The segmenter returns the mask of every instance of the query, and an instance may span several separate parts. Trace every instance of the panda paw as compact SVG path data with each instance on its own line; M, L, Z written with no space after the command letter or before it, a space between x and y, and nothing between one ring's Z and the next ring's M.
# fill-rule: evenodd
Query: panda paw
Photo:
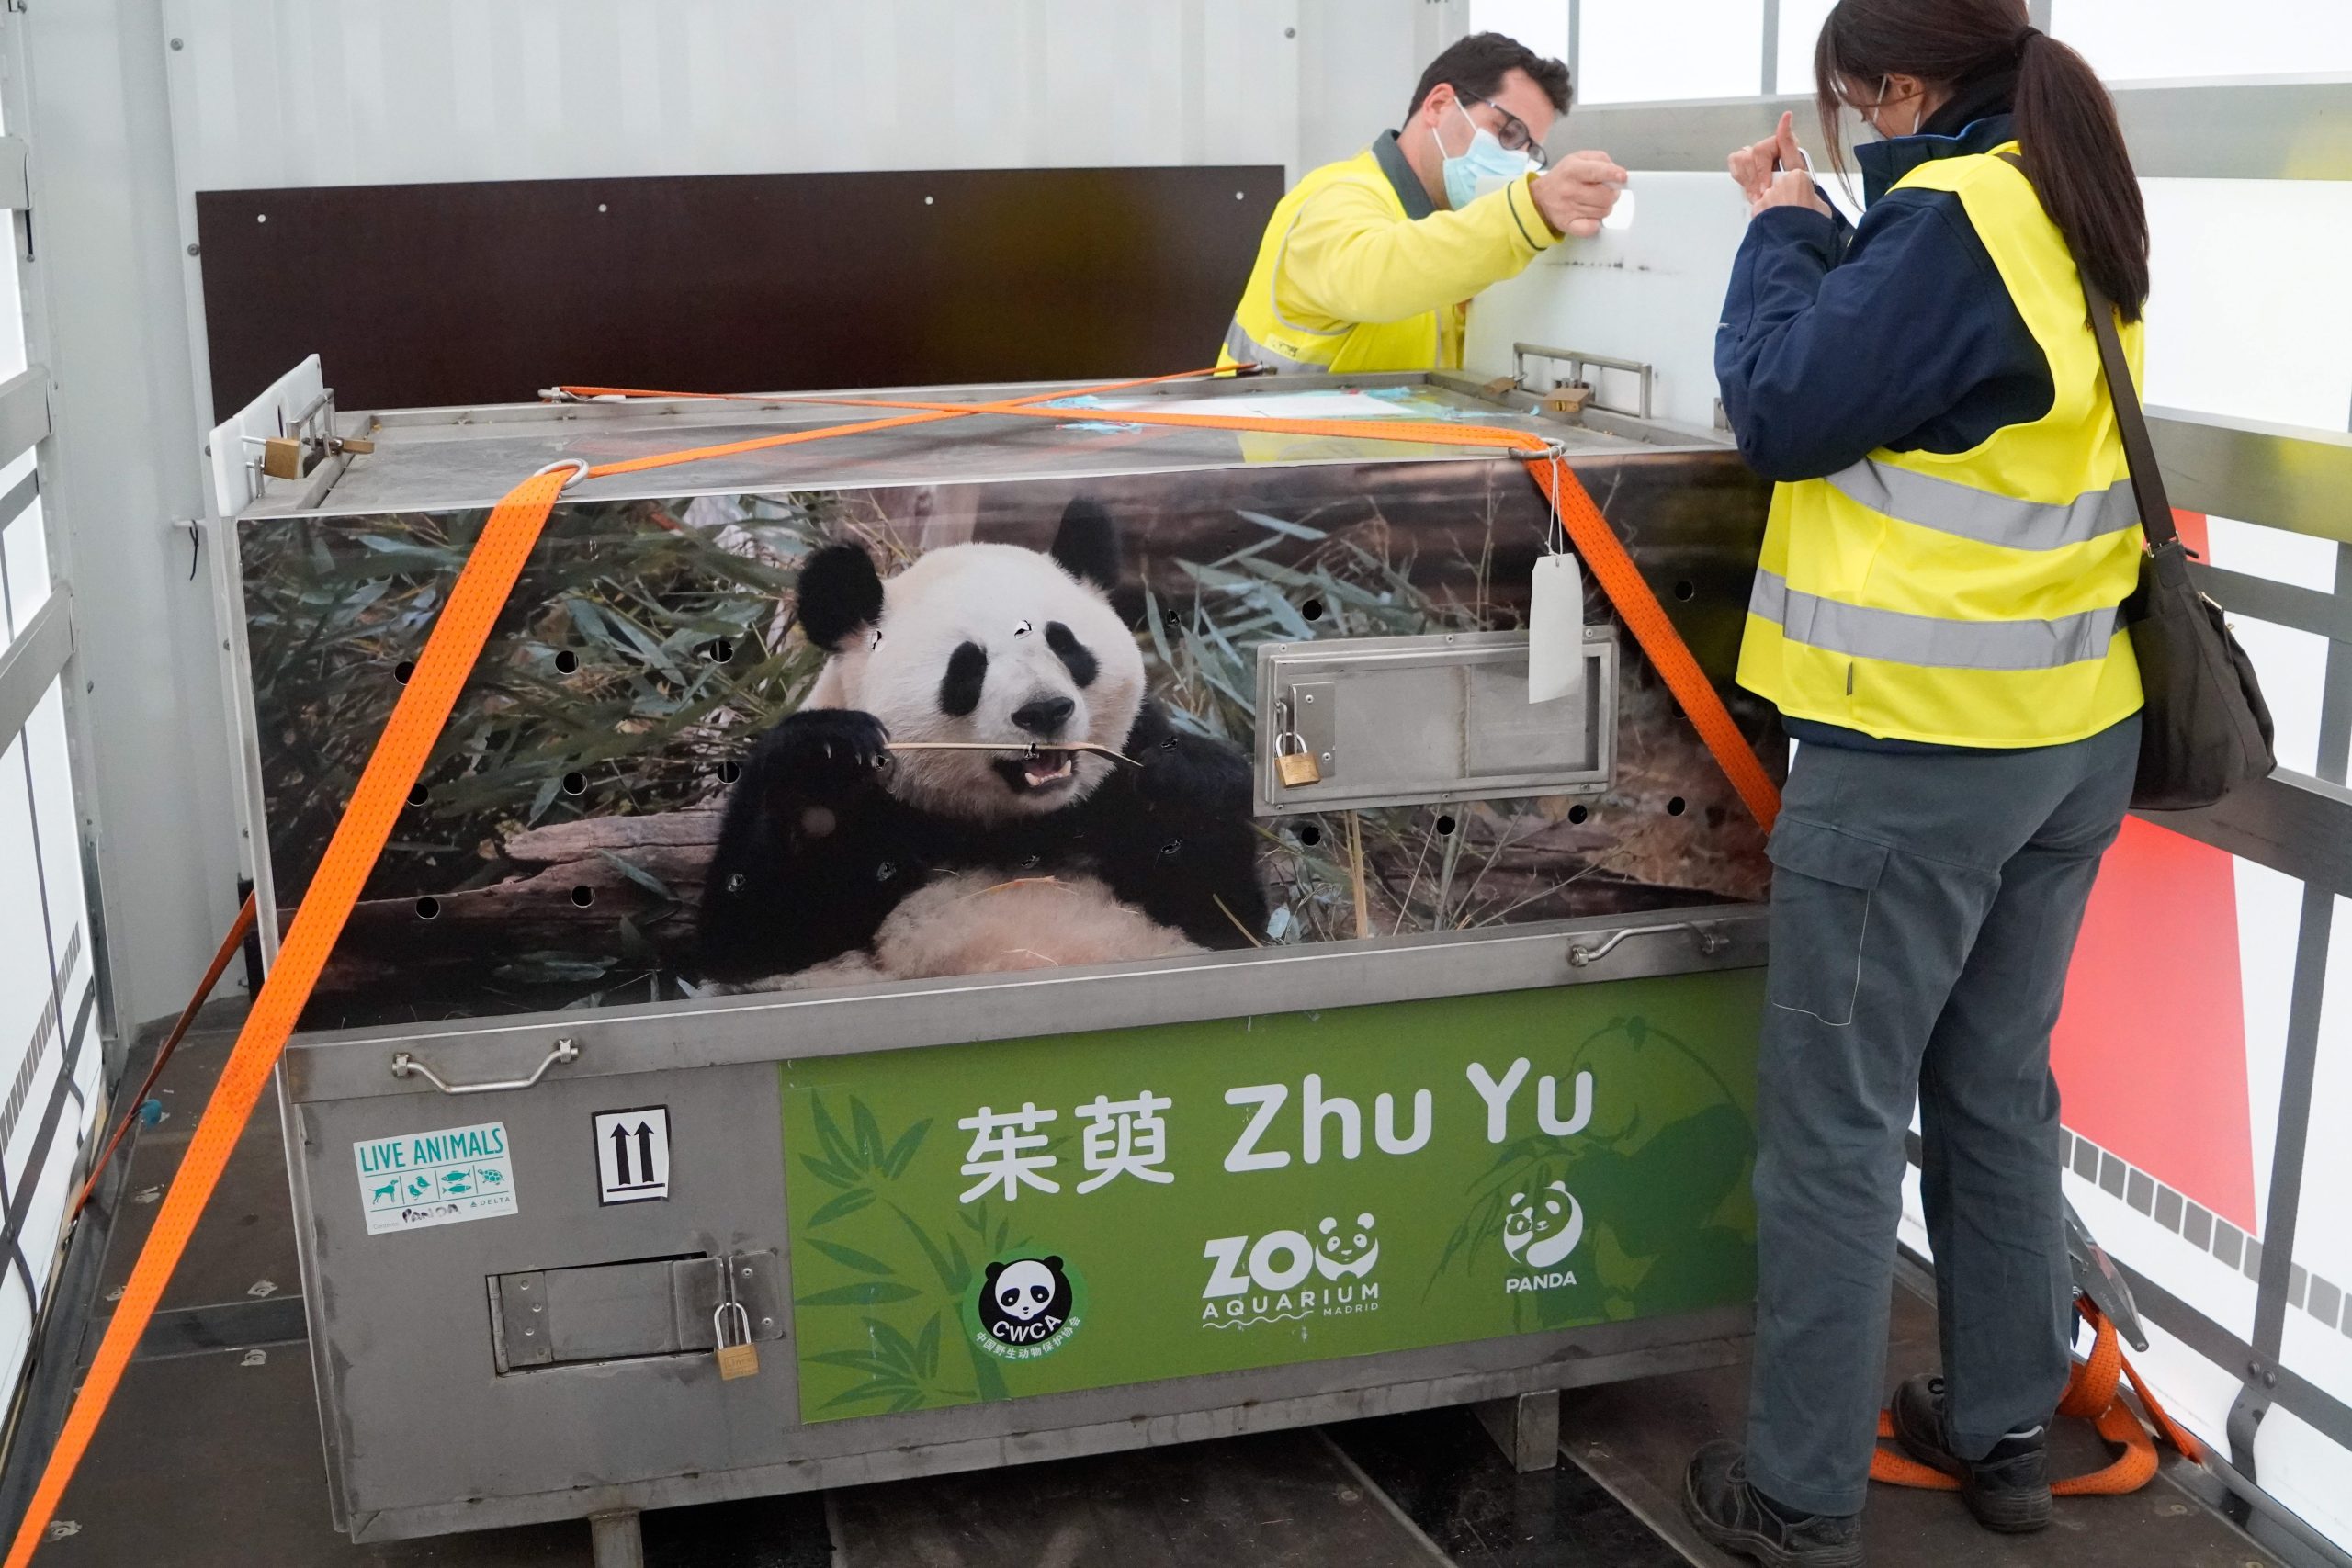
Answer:
M823 709L797 712L781 721L761 742L757 765L765 774L771 789L785 789L814 798L839 800L881 784L891 764L886 728L872 715L854 710Z

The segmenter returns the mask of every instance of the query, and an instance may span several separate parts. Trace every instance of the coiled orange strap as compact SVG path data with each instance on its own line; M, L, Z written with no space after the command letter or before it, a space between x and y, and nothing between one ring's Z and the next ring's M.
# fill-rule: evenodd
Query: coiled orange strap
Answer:
M2066 1392L2058 1407L2059 1416L2092 1421L2099 1434L2118 1453L2113 1461L2098 1470L2052 1482L2051 1490L2057 1495L2113 1495L2137 1491L2155 1475L2159 1464L2150 1431L2120 1395L2120 1380L2128 1376L2158 1435L2193 1463L2202 1458L2201 1444L2170 1416L2122 1354L2115 1326L2086 1301L2076 1308L2096 1331L2089 1358L2075 1363ZM1871 1478L1886 1483L1918 1489L1958 1490L1956 1478L1883 1446L1873 1450ZM1891 1414L1882 1413L1878 1436L1889 1439L1894 1435Z

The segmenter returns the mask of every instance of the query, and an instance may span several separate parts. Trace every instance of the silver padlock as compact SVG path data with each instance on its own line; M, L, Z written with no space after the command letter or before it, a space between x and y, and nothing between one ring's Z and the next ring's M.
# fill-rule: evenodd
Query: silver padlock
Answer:
M760 1369L758 1351L751 1340L751 1325L747 1309L739 1302L724 1301L714 1310L714 1335L717 1359L722 1381L730 1381L756 1375ZM740 1342L729 1343L729 1321L741 1334Z

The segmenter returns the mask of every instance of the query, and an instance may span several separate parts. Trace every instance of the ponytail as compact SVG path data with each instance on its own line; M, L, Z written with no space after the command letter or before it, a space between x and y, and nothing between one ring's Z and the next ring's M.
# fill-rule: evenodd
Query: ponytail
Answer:
M2086 278L2114 301L2126 322L2140 319L2149 291L2148 228L2143 197L2109 93L2077 51L2027 24L2022 0L1839 0L1824 23L1815 49L1816 99L1834 168L1844 170L1839 118L1850 83L1872 84L1899 73L1947 87L2014 67L2014 121L2026 175Z
M2050 217L2066 239L2079 267L2116 305L2126 322L2139 320L2150 289L2148 226L2141 187L2132 166L2111 98L2085 59L2070 47L2029 28L2018 45L2018 76L2014 103L2016 126L2026 173Z

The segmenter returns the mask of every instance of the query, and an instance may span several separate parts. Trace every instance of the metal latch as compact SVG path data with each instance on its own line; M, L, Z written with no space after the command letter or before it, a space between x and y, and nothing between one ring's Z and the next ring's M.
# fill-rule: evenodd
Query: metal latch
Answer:
M271 437L246 436L243 438L248 452L246 462L254 492L258 494L265 478L293 479L306 477L331 456L369 454L376 448L372 440L336 434L334 389L325 388L288 423L284 433Z
M1573 695L1530 703L1531 637L1528 632L1469 632L1259 645L1256 676L1257 756L1253 773L1253 809L1259 815L1605 792L1614 773L1616 643L1611 627L1585 626L1578 645L1585 664Z
M717 1257L706 1255L529 1270L492 1276L489 1280L494 1364L500 1374L542 1367L670 1355L726 1356L741 1371L749 1347L786 1337L781 1263L775 1249L760 1249ZM757 1351L750 1350L749 1365L756 1371Z
M1538 396L1546 412L1566 415L1580 414L1588 405L1647 421L1651 416L1656 371L1649 363L1521 342L1513 344L1513 380L1520 389ZM1585 372L1594 368L1621 371L1637 377L1638 405L1632 409L1600 400L1597 386L1588 378ZM1528 380L1527 363L1531 358L1567 367L1568 373L1539 387Z

